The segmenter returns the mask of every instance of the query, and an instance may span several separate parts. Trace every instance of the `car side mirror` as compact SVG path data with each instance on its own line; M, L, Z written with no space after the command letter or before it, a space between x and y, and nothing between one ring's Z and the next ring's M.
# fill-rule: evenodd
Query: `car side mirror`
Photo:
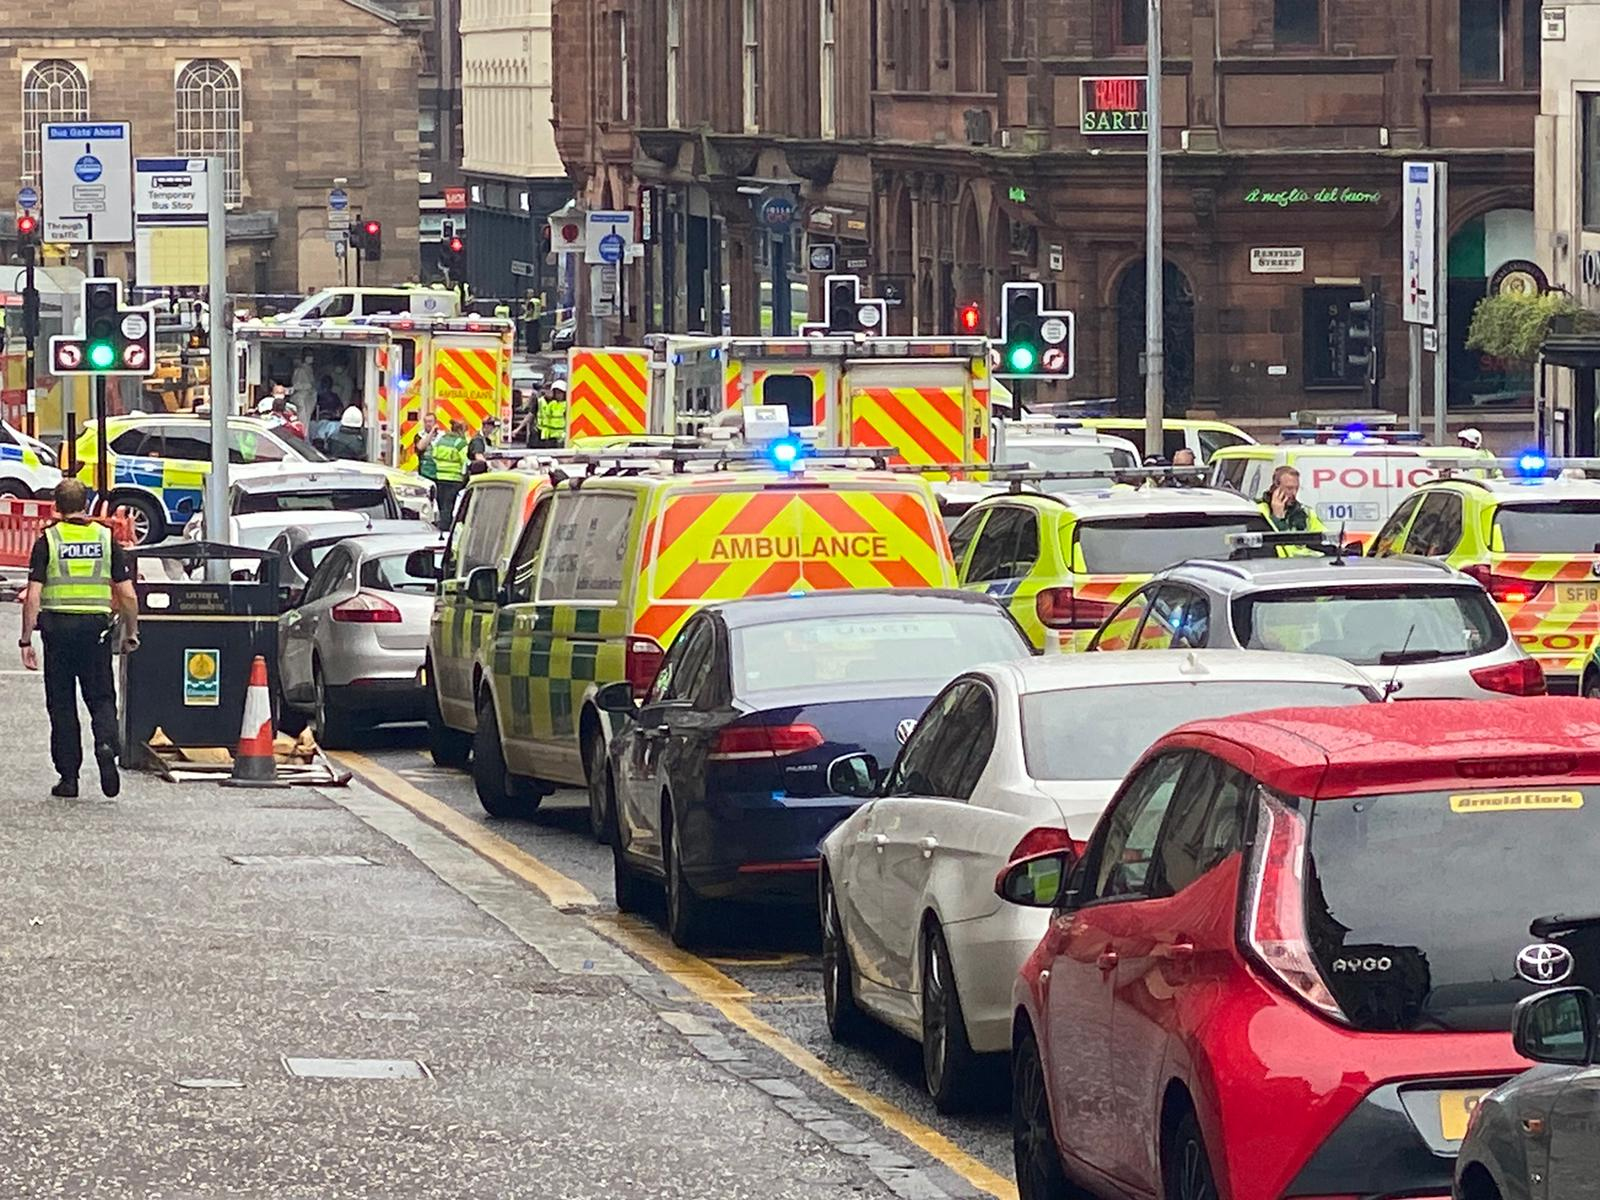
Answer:
M285 613L297 607L299 602L301 589L293 584L281 584L278 589L279 613Z
M1348 557L1363 557L1366 553L1364 545L1358 541L1346 542L1342 551L1343 556Z
M596 706L602 711L613 714L631 716L638 710L631 683L623 681L606 684L597 691L594 698Z
M406 572L413 577L436 580L440 578L440 569L436 551L429 548L422 548L408 554L405 563Z
M1547 990L1525 998L1516 1005L1513 1017L1513 1045L1517 1053L1532 1061L1575 1066L1588 1066L1594 1061L1595 1041L1595 996L1585 987L1567 987Z
M465 589L468 600L474 603L494 603L497 599L499 588L499 578L497 569L492 566L481 566L472 570L466 578Z
M879 765L874 755L862 752L841 756L830 763L827 774L827 782L830 790L836 794L861 799L870 798L876 794L880 775Z
M998 873L995 883L995 893L1008 902L1024 907L1053 908L1061 901L1075 857L1071 850L1053 850L1011 862Z

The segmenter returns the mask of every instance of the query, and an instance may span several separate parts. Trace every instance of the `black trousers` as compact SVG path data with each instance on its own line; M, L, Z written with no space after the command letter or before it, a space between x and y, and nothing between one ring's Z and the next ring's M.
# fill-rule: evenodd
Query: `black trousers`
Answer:
M56 772L64 778L75 779L82 765L82 742L76 695L80 688L90 715L94 745L117 746L117 716L109 617L52 613L42 619L43 667L47 711L51 722L50 752Z
M435 484L438 513L437 526L442 530L448 531L453 524L457 500L465 485L465 480L455 481L436 480Z

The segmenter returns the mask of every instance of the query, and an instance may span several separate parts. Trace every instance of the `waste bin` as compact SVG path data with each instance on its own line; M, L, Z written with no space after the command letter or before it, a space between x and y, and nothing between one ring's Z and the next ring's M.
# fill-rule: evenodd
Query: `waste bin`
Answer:
M128 550L136 564L156 559L194 571L201 578L141 579L135 584L139 605L140 650L121 658L121 733L130 761L139 766L148 765L143 748L158 728L178 747L237 747L250 669L255 655L265 657L273 692L277 696L278 556L268 551L217 543L174 541ZM256 579L205 580L203 564L220 560L229 562L228 575L243 564L239 560L260 561Z

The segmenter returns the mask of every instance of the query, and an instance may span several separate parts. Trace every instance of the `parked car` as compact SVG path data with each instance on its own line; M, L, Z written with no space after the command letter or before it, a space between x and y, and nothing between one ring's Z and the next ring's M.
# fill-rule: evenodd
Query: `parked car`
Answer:
M1332 655L1360 667L1374 683L1400 699L1542 694L1546 687L1540 665L1517 644L1500 612L1476 580L1435 561L1406 558L1375 559L1309 556L1228 561L1190 560L1158 573L1111 613L1089 643L1088 650L1197 648L1260 649Z
M236 544L251 545L268 530L276 529L266 548L277 556L279 589L285 611L296 604L315 570L329 549L349 537L367 534L413 534L425 531L413 519L373 520L367 517L335 512L294 514L296 523L280 529L264 520L256 528L245 528L244 524L254 518L230 518L230 525L238 525L238 536L230 539Z
M1048 849L1081 845L1129 767L1160 735L1189 720L1278 705L1344 705L1373 701L1378 695L1357 669L1335 659L1254 652L1172 652L1148 654L1055 655L978 667L958 677L929 705L880 789L866 787L878 765L861 754L838 760L830 770L833 790L871 797L823 839L820 887L825 1003L830 1032L841 1041L860 1035L863 1015L883 1021L922 1043L925 1083L941 1111L957 1111L975 1098L986 1078L982 1057L1011 1049L1011 981L1046 929L1048 913L1004 904L994 893L994 878L1010 860Z
M1018 627L994 600L951 590L883 590L879 589L746 599L710 604L690 619L671 646L647 694L636 708L629 683L604 688L601 707L624 718L609 747L607 784L618 907L627 912L643 907L656 878L666 883L668 932L679 945L693 945L708 933L713 901L731 898L808 900L815 895L819 840L860 801L830 788L830 763L861 750L886 758L950 675L981 662L1026 656L1030 650Z
M425 692L419 681L437 579L411 574L406 561L412 552L442 545L438 532L419 524L415 533L347 538L328 550L310 578L298 605L279 617L279 676L283 702L290 708L307 714L315 736L324 747L341 748L359 731L387 721L424 719Z
M1454 1197L1458 1200L1556 1200L1594 1196L1600 1175L1600 1141L1595 1135L1597 1031L1595 994L1583 986L1549 989L1520 1001L1514 1013L1513 1043L1518 1053L1539 1064L1485 1095L1473 1108L1457 1159Z
M1190 723L1161 738L1131 771L1081 854L1057 849L1012 864L995 885L1007 899L1051 911L1048 932L1022 969L1014 991L1013 1114L1017 1176L1023 1200L1062 1196L1067 1182L1119 1195L1279 1200L1286 1196L1445 1197L1473 1106L1527 1064L1508 1038L1515 1003L1545 985L1551 964L1569 967L1574 984L1600 981L1600 955L1575 954L1552 927L1559 912L1600 912L1600 884L1592 854L1600 814L1600 716L1591 700L1539 697L1282 710Z

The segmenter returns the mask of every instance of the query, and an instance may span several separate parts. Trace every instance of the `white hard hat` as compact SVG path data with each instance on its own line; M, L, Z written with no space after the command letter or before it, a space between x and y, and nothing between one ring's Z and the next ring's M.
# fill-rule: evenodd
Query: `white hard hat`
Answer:
M263 398L259 401L256 412L260 415L266 415L272 413L274 406L274 401L272 397L268 396Z
M346 408L341 415L340 422L341 427L348 429L360 429L363 424L363 416L360 409L352 405Z
M551 385L551 390L564 392L568 390L568 385L566 380L562 379L556 379Z
M1482 448L1483 438L1481 431L1473 427L1460 430L1457 436L1462 445L1475 449Z

